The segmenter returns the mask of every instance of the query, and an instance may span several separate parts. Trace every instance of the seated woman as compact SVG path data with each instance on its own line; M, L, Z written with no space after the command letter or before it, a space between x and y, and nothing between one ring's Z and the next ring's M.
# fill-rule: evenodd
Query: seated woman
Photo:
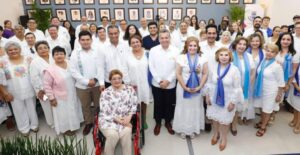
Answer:
M100 98L99 126L100 130L106 138L104 153L106 155L114 155L115 148L119 140L121 144L122 148L122 155L132 155L131 137L132 131L132 126L130 122L132 115L136 113L138 102L138 98L136 93L133 87L126 85L122 84L122 80L123 74L118 70L112 70L109 75L109 79L112 85L103 91Z

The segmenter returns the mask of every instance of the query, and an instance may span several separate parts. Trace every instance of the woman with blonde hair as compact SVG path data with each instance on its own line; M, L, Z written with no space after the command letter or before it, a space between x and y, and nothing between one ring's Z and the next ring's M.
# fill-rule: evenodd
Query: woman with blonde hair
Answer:
M219 42L222 48L223 47L229 48L231 44L231 33L228 31L223 31Z

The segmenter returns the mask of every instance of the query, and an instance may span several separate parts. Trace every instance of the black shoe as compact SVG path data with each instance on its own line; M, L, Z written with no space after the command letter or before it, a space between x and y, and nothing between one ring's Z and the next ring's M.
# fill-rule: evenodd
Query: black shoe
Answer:
M205 123L205 131L207 132L211 132L212 128L211 124Z

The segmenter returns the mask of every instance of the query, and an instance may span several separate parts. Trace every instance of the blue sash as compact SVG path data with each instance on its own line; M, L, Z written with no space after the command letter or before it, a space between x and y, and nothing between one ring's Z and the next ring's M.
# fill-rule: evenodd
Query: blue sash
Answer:
M290 77L291 77L293 73L292 68L292 55L288 53L288 54L285 55L283 64L284 74L284 81L287 82Z
M228 65L225 69L222 75L220 75L220 72L221 66L219 62L218 67L217 73L218 75L217 83L216 104L219 106L224 107L225 105L225 95L224 90L223 83L222 79L225 77L228 72L230 68L231 64Z
M259 54L258 52L259 58L259 62L258 66L259 66L264 58L263 50L260 48L259 49ZM248 53L252 54L252 48L249 47L247 50Z
M187 87L190 88L195 88L200 85L200 81L197 75L197 70L196 72L198 60L199 58L198 54L195 55L194 64L192 61L190 57L190 54L189 53L185 54L187 55L188 62L190 70L190 76L186 84ZM194 94L189 93L191 92L184 91L183 96L185 98L191 98L193 94L194 96L196 94ZM199 93L200 93L200 89L199 91L196 92Z
M152 81L153 77L150 71L149 66L148 64L148 70L147 77L149 86L153 85L152 84ZM149 52L146 52L146 56L149 61Z
M299 77L298 73L299 69L299 65L298 65L295 76L295 79L298 86L299 86ZM300 96L300 92L295 88L294 89L294 96Z

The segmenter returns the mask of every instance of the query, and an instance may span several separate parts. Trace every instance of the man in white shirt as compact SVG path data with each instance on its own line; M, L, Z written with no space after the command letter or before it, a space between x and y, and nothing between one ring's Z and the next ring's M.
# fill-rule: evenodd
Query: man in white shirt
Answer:
M169 29L171 37L172 39L174 37L177 32L177 28L176 30L177 27L176 26L177 24L175 20L170 20L169 25Z
M3 32L3 28L4 27L0 26L0 47L3 47L3 49L6 43L7 43L8 39L7 39L3 37L2 36Z
M92 47L95 49L104 49L105 47L105 46L109 45L109 38L108 40L106 34L106 29L102 27L98 27L97 30L97 37L94 39L93 40Z
M144 37L148 35L149 35L149 33L147 25L147 20L145 18L141 18L140 23L141 27L139 29L140 34L141 32L142 37Z
M195 28L189 25L191 25L191 18L189 16L185 16L183 19L183 21L187 23L188 25L187 29L188 33L195 35Z
M25 34L25 39L27 43L27 45L22 47L22 55L31 57L32 59L36 56L38 55L35 48L36 39L34 33L30 32L29 32Z
M86 31L81 31L79 34L79 41L82 48L78 50L74 50L71 56L70 60L71 72L72 76L76 81L75 85L77 94L81 102L85 123L85 127L83 130L83 135L87 135L90 131L93 126L94 120L94 114L91 108L91 103L93 102L96 109L99 105L99 96L100 98L99 85L98 80L100 76L98 71L99 63L98 64L99 58L99 52L91 47L92 41L92 36L90 32Z
M151 73L153 77L152 82L152 91L154 99L154 118L156 122L156 125L154 129L154 134L159 136L161 125L162 119L165 119L165 126L170 134L174 134L171 123L172 119L173 119L176 100L176 76L175 72L176 68L176 63L175 59L178 55L179 52L178 49L170 44L170 34L168 30L162 30L159 34L159 38L160 44L152 48L149 53L149 68Z
M87 25L89 28L89 24L87 22L87 17L86 16L82 16L81 19L81 24L79 24L76 28L75 33L75 37L78 38L78 36L81 30L81 26L83 25Z
M181 23L180 21L179 27L179 31L176 32L178 33L173 36L175 37L170 39L172 39L172 45L177 47L180 50L178 51L182 51L184 47L185 41L186 41L188 37L193 36L193 34L189 33L188 28L188 24L186 22L182 21Z
M101 19L102 25L97 26L100 27L106 28L105 29L107 33L107 29L109 25L108 18L109 17L103 16Z
M21 47L26 46L27 43L26 42L24 34L24 27L21 25L16 25L14 29L15 35L9 39L9 41L13 41L19 43L19 44Z
M52 54L52 49L57 46L63 47L66 51L67 55L68 58L71 54L71 49L70 42L65 39L65 37L61 36L59 36L58 31L58 27L54 25L51 25L48 29L49 35L46 39L46 40L48 43L50 47L50 51Z
M119 33L120 31L119 36L119 40L123 40L124 35L126 31L127 25L127 21L125 20L121 20L120 22L120 26Z
M262 18L260 16L256 16L253 20L253 27L250 28L245 30L244 34L242 35L247 38L248 37L252 34L256 32L254 31L261 30L263 32L263 36L265 41L269 40L268 39L268 36L266 30L262 29L261 28L262 22Z
M60 22L58 17L55 16L51 18L51 22L50 25L54 25L58 27L58 34L60 37L64 37L67 41L70 41L71 37L70 39L70 35L68 31L65 27L61 26L60 27ZM45 32L45 36L46 38L49 37L50 34L49 33L47 29Z
M35 35L36 41L46 40L44 39L46 39L44 33L40 30L37 29L37 24L35 19L34 18L30 18L27 23L27 27L29 28L25 29L25 34L29 32L33 33Z
M77 37L74 42L74 50L80 49L81 47L80 43L79 42L79 38ZM81 25L80 30L78 33L78 34L82 31L89 31L89 26L87 25Z
M296 51L296 52L300 54L300 22L298 22L294 24L294 32L296 33L293 34L294 40L294 48Z

